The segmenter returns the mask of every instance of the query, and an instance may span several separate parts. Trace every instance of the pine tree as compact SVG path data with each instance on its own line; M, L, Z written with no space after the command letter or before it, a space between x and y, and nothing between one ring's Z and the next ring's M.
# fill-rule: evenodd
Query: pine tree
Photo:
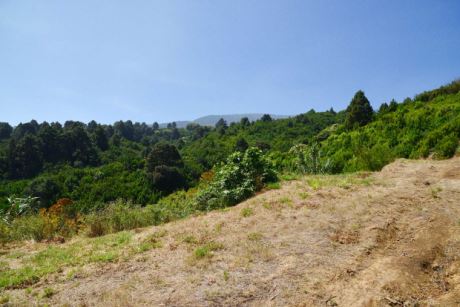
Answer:
M363 91L359 90L354 96L347 109L346 114L345 125L347 129L353 129L353 128L365 125L371 121L373 116L373 110L368 99L366 97Z

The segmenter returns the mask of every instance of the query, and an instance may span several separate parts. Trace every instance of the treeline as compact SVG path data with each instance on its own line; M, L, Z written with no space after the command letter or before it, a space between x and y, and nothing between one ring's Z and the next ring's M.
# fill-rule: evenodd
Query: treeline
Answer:
M74 121L66 121L63 126L59 123L38 123L33 120L28 123L22 123L13 128L9 123L0 123L0 209L6 205L6 197L13 195L31 195L39 197L41 206L49 206L59 198L66 197L77 200L82 207L96 207L119 198L132 200L141 204L155 202L162 196L178 188L186 188L194 184L200 174L195 172L183 162L177 148L183 146L185 140L193 140L204 136L212 129L208 127L189 127L189 129L178 129L173 122L165 129L159 129L158 124L133 123L129 121L120 121L110 125L102 125L93 121L87 124Z

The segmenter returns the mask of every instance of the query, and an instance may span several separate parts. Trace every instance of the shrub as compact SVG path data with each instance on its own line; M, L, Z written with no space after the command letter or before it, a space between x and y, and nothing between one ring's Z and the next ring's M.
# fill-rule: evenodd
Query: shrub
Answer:
M209 210L234 205L251 196L255 192L260 190L266 183L276 181L277 177L273 167L259 149L253 147L248 149L245 153L236 152L229 156L226 163L218 166L213 180L206 188L199 192L196 198L196 207L200 210Z
M434 157L438 159L450 158L451 157L455 154L456 150L459 145L459 141L457 137L452 132L452 134L444 136L437 144L435 148L435 153Z
M107 206L104 210L91 213L85 217L85 223L87 227L87 234L91 237L99 236L124 230L128 230L136 228L143 227L154 224L156 219L152 216L152 212L145 208L128 203L127 205L121 201L118 201Z
M294 146L290 149L290 153L294 156L294 169L303 174L307 173L310 174L319 174L329 172L331 168L331 163L329 159L324 159L320 147L318 143L314 142L310 146L303 144L299 144Z

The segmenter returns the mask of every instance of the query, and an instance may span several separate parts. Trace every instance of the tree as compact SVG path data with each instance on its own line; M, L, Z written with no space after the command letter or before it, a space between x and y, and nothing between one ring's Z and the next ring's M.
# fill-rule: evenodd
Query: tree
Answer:
M99 125L93 120L89 122L87 126L87 129L89 133L93 133Z
M396 111L398 107L398 103L393 99L392 99L389 105L389 111L392 112Z
M261 118L261 121L264 122L270 122L272 121L272 117L268 114L264 114Z
M366 125L368 123L372 121L373 113L373 109L365 95L363 91L359 90L354 96L352 100L346 110L345 125L347 129L353 129L354 127Z
M66 159L63 151L62 140L62 130L57 127L50 126L49 124L42 124L38 132L38 136L41 140L41 150L43 157L44 161L54 163Z
M183 176L180 172L178 168L165 165L159 165L154 168L152 175L154 185L158 190L163 191L169 193L174 191L185 186L185 180Z
M75 166L96 165L98 162L99 158L91 140L88 135L85 129L81 126L77 125L65 132L64 140L66 149L67 149L68 159L73 162Z
M13 140L10 141L9 152L10 175L14 178L28 178L38 174L42 167L42 157L40 149L42 147L38 138L27 133L24 137L17 142Z
M152 126L153 130L155 131L159 129L159 124L156 122L154 122Z
M107 150L109 148L108 139L104 129L100 126L97 126L94 131L93 137L94 141L94 142L99 149L103 151Z
M241 117L240 124L241 126L246 127L250 125L250 122L248 117L243 117L242 119Z
M4 122L0 122L0 140L6 139L10 137L13 131L13 129L8 123Z
M30 196L37 197L39 201L41 207L48 207L54 202L58 199L60 191L58 184L54 180L47 178L37 177L25 188L24 193Z
M116 134L118 134L122 137L129 140L133 140L134 132L134 128L133 126L132 121L129 120L125 122L121 121L118 121L114 123L114 130Z
M180 134L179 130L175 127L173 129L172 127L171 134L171 138L172 140L176 140L180 138Z
M217 129L222 128L227 128L228 126L226 121L222 118L221 118L216 122L215 126Z
M157 143L150 152L147 157L147 169L149 172L153 172L157 166L161 166L182 167L183 163L182 159L176 147L173 145L165 143Z
M388 109L389 107L387 103L382 103L379 109L379 114L384 114L388 112Z
M235 145L235 151L238 151L243 152L247 150L249 146L249 145L246 140L242 137L238 139Z
M220 118L215 125L216 129L221 135L225 134L226 129L227 131L228 126L226 121L222 118Z

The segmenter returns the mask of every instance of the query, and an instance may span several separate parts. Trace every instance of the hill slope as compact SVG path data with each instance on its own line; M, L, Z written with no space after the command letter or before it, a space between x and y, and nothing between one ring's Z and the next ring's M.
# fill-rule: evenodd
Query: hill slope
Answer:
M57 270L28 289L7 290L5 294L12 303L29 304L36 301L49 304L129 306L133 305L182 306L186 305L215 306L225 305L274 306L296 305L303 306L399 306L406 304L457 306L460 302L460 206L460 157L442 161L423 160L417 161L399 160L385 167L381 172L333 176L312 176L284 183L280 189L265 192L235 207L198 216L156 227L94 239L81 238L49 248L47 244L32 244L3 251L0 258L3 268L0 272L0 281L7 276L18 276L22 267L33 265L46 256L46 265L57 265ZM69 249L79 246L67 259L56 251L63 249ZM83 261L77 256L90 248L94 248ZM57 261L53 258L55 254L61 255Z

